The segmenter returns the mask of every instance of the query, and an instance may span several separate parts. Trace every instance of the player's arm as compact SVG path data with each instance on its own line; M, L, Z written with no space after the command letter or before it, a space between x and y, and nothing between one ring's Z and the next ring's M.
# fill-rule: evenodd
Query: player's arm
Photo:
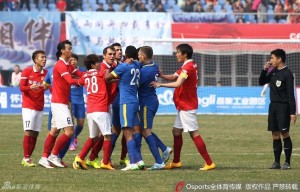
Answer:
M296 121L296 106L294 94L294 78L292 73L289 73L287 76L286 83L287 91L289 99L290 111L291 122L295 123Z
M104 80L105 78L106 82L109 82L117 78L118 78L118 76L114 71L110 72L108 71L110 70L105 70Z
M30 90L35 90L39 88L40 87L36 84L29 85L28 83L28 79L29 73L28 75L27 70L24 70L21 75L21 78L19 86L20 86L20 91L25 92L29 91Z
M72 75L74 75L78 77L82 77L84 74L85 73L77 69L75 69L72 71Z
M268 73L269 68L271 67L271 63L269 62L267 62L264 66L263 70L261 72L259 79L259 85L264 85L270 82L271 77L271 73Z
M176 88L181 86L188 77L187 73L185 72L180 72L182 73L178 76L176 81L175 82L167 83L159 83L154 81L150 83L150 86L153 87L157 88L159 87L163 87Z
M170 81L176 81L178 77L179 76L175 73L170 75L167 75L163 74L160 70L159 76L160 78Z

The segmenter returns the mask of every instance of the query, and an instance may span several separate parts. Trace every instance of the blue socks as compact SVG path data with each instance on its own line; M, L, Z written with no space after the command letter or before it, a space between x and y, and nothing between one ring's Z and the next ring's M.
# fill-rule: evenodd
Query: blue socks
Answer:
M163 163L161 158L160 155L157 145L155 137L152 135L150 135L146 138L145 139L152 154L155 159L156 163L161 164Z
M135 157L136 157L136 152L137 154L136 148L136 144L135 139L133 139L127 142L128 155L130 160L130 164L134 164L138 162Z
M142 134L140 133L134 133L134 138L136 145L137 154L136 155L136 161L138 162L142 160L141 150Z
M164 143L160 140L156 134L152 132L152 134L156 141L157 146L161 149L162 153L163 152L167 149L166 145L164 145Z

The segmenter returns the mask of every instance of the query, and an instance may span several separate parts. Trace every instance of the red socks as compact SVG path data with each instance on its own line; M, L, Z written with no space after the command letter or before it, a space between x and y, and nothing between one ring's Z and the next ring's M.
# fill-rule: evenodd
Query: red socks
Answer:
M180 155L183 142L182 135L176 136L174 134L173 139L174 137L174 143L173 147L174 151L174 156L173 163L177 163L180 162Z
M206 162L207 165L211 165L212 163L212 161L206 149L206 146L203 140L199 134L198 136L197 136L193 139L196 146L198 150L198 151Z
M78 156L79 156L81 160L84 160L87 155L94 145L95 144L91 138L89 137L84 144L84 145Z
M42 157L48 158L53 148L55 143L56 137L55 137L50 134L48 134L45 141L44 145L44 149L43 152Z
M30 146L30 138L31 140L30 136L24 135L23 140L23 150L24 158L30 158L31 154L30 153L31 144Z
M71 138L66 135L67 134L62 134L58 139L53 149L52 154L57 156L59 152L63 149Z
M109 140L104 140L103 147L103 164L107 165L109 163L110 159L111 150L112 146L111 145L111 141Z
M94 159L98 158L98 154L102 148L104 139L105 138L101 137L100 138L94 145L90 154L89 159L91 161L96 160Z

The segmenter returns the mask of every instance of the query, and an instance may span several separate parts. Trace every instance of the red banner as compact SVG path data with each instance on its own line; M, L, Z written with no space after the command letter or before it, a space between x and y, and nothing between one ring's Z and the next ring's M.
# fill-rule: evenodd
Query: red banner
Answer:
M172 23L172 38L232 38L253 39L300 39L300 24L212 24L190 23Z

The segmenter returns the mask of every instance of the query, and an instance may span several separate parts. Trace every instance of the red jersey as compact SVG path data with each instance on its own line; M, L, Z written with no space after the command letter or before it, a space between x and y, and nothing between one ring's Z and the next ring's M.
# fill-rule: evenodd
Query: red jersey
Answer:
M44 105L44 87L42 83L48 71L44 69L40 72L37 71L34 66L31 66L26 68L22 71L20 85L20 89L22 92L22 108L27 108L38 111L43 111ZM39 87L35 90L30 90L30 86L36 83Z
M52 97L51 102L54 103L59 103L68 105L69 104L70 96L70 85L73 84L78 84L78 80L74 79L73 80L71 74L74 74L79 77L81 77L83 73L77 69L72 65L68 63L61 58L59 58L59 59L56 63L53 69L53 73L52 92Z
M175 105L177 110L191 110L198 109L198 105L197 86L198 82L197 69L197 64L192 60L187 60L177 72L176 70L176 74L186 79L180 87L176 88L175 87L173 98Z
M95 69L91 69L83 75L80 79L78 83L85 86L87 91L87 113L98 112L108 112L108 105L109 107L108 100L108 93L107 93L105 80L103 74L99 71Z
M116 81L112 82L106 82L106 87L108 94L108 103L111 104L112 104L118 92L118 82ZM101 66L100 72L101 70L101 74L105 74L105 70L107 70L107 68L110 72L113 71L116 66L115 62L112 66L111 66L104 61L102 62L100 68Z

